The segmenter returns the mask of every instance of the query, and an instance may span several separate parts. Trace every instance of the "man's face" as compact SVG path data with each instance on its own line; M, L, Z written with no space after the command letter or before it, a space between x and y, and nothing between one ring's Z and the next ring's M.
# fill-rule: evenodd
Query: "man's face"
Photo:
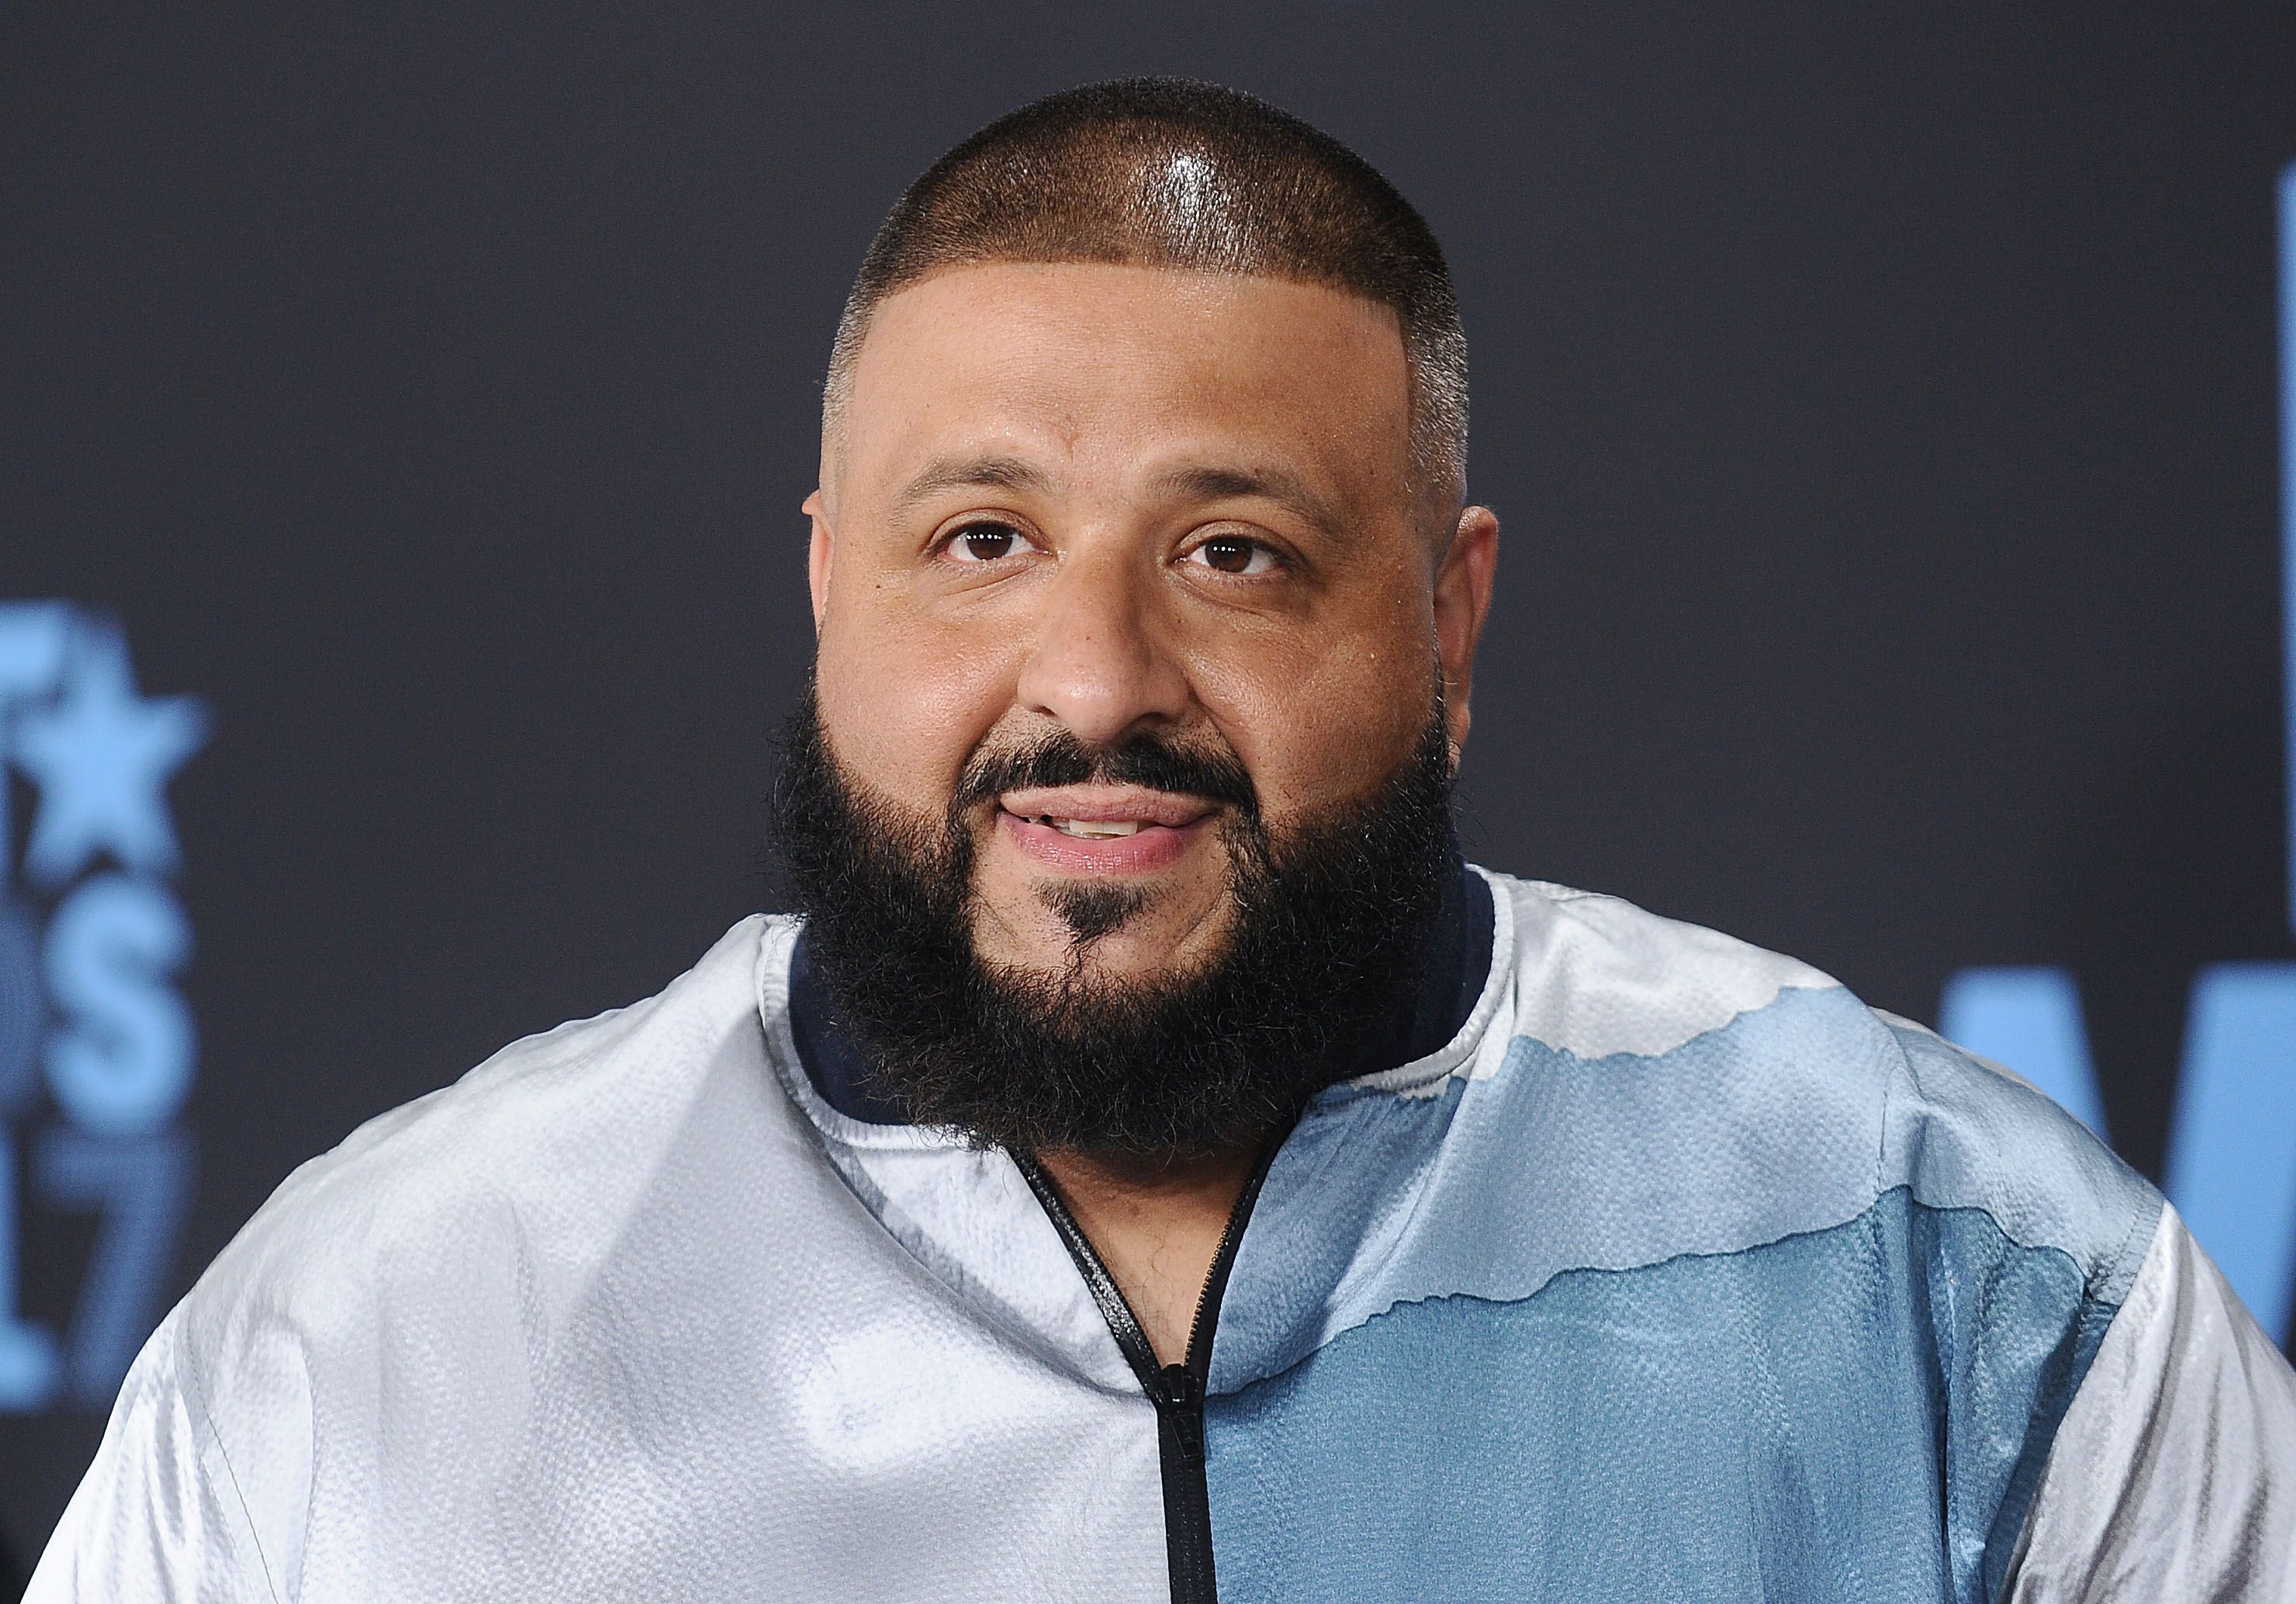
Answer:
M1410 472L1408 372L1396 317L1378 304L1331 289L1262 278L1096 265L996 265L943 272L880 305L852 371L840 438L826 444L812 548L820 724L840 772L860 789L922 822L939 823L969 765L1065 735L1095 751L1136 737L1242 766L1269 837L1369 796L1412 755L1441 692L1451 740L1464 739L1472 648L1488 596L1496 527L1480 508L1437 532ZM1097 781L981 798L962 817L973 846L972 943L992 968L1138 982L1203 966L1229 934L1233 800Z

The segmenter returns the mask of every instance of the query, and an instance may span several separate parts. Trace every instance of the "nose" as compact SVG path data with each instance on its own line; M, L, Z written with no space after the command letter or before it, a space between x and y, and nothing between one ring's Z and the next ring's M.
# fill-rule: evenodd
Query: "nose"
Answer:
M1187 677L1157 613L1154 569L1130 552L1070 549L1046 593L1037 634L1017 685L1018 699L1025 709L1054 718L1087 745L1110 743L1142 724L1177 721L1185 715L1190 695Z

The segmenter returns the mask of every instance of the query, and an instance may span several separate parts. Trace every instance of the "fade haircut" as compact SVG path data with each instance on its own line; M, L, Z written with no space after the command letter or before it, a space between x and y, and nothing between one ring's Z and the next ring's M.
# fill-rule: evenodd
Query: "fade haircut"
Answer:
M1413 467L1418 487L1456 506L1464 494L1467 423L1466 345L1455 294L1439 245L1418 212L1368 163L1328 135L1250 94L1204 82L1141 77L1090 85L1046 96L988 125L943 156L902 195L875 234L840 319L824 395L824 429L839 430L855 361L876 306L890 296L944 269L993 263L1103 263L1268 276L1333 287L1390 307L1398 316L1408 365Z

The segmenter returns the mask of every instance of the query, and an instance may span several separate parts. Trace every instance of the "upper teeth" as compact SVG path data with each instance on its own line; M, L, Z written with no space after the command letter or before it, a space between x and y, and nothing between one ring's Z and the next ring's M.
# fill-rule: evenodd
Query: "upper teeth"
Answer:
M1136 833L1142 823L1136 820L1078 820L1046 816L1044 821L1064 833L1080 837L1125 837Z

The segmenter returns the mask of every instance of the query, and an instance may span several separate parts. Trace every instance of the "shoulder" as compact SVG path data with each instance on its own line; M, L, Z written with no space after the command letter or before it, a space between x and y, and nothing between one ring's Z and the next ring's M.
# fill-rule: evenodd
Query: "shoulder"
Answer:
M1653 914L1624 899L1545 882L1491 875L1500 919L1510 922L1514 987L1513 1032L1581 1059L1659 1056L1775 1002L1788 991L1835 991L1838 983L1809 966L1711 929Z
M1873 1008L1814 967L1710 929L1657 916L1618 898L1494 876L1513 927L1513 1000L1504 1059L1493 1079L1517 1081L1516 1095L1569 1103L1578 1128L1621 1149L1609 1158L1644 1171L1669 1166L1681 1179L1683 1209L1731 1220L1738 1244L1861 1215L1891 1194L1921 1211L1973 1211L2018 1247L2056 1249L2075 1261L2092 1297L2116 1304L2134 1276L2159 1215L2160 1196L2082 1126L2025 1082L1913 1023Z
M308 1441L291 1436L277 1454L250 1459L243 1469L226 1460L182 1350L180 1309L157 1328L127 1377L97 1455L54 1529L24 1595L29 1604L93 1604L96 1600L184 1597L277 1600L292 1579L274 1569L292 1518L275 1519L267 1533L258 1530L257 1510L285 1516L300 1510L298 1500L276 1495L308 1461Z
M563 1363L598 1329L627 1335L631 1289L668 1273L701 1285L720 1273L700 1222L758 1221L820 1192L788 1183L816 1156L777 1078L779 1009L761 1000L761 983L787 954L794 924L760 917L736 925L692 970L650 1000L511 1044L450 1086L378 1117L287 1178L152 1336L121 1395L107 1439L51 1564L61 1598L143 1596L152 1586L89 1586L84 1577L130 1574L184 1580L183 1556L143 1539L152 1530L192 1533L196 1564L228 1564L233 1580L200 1594L297 1597L299 1570L326 1514L335 1553L361 1552L359 1532L447 1521L512 1466ZM389 1560L359 1560L380 1576Z
M2136 1279L2056 1436L2014 1563L2015 1582L2003 1595L2024 1604L2082 1596L2089 1577L2112 1574L2133 1598L2282 1599L2296 1578L2296 1375L2169 1208L2164 1209Z
M512 1043L449 1086L368 1121L332 1150L296 1169L202 1276L182 1307L184 1339L194 1356L259 1339L258 1327L287 1321L303 1339L324 1340L331 1331L358 1341L383 1309L399 1320L447 1295L464 1308L472 1297L509 1295L503 1272L525 1280L517 1296L542 1295L614 1240L617 1222L640 1205L649 1175L701 1103L728 1083L774 1098L756 986L760 955L786 932L786 922L755 915L733 928L694 967L652 999Z

